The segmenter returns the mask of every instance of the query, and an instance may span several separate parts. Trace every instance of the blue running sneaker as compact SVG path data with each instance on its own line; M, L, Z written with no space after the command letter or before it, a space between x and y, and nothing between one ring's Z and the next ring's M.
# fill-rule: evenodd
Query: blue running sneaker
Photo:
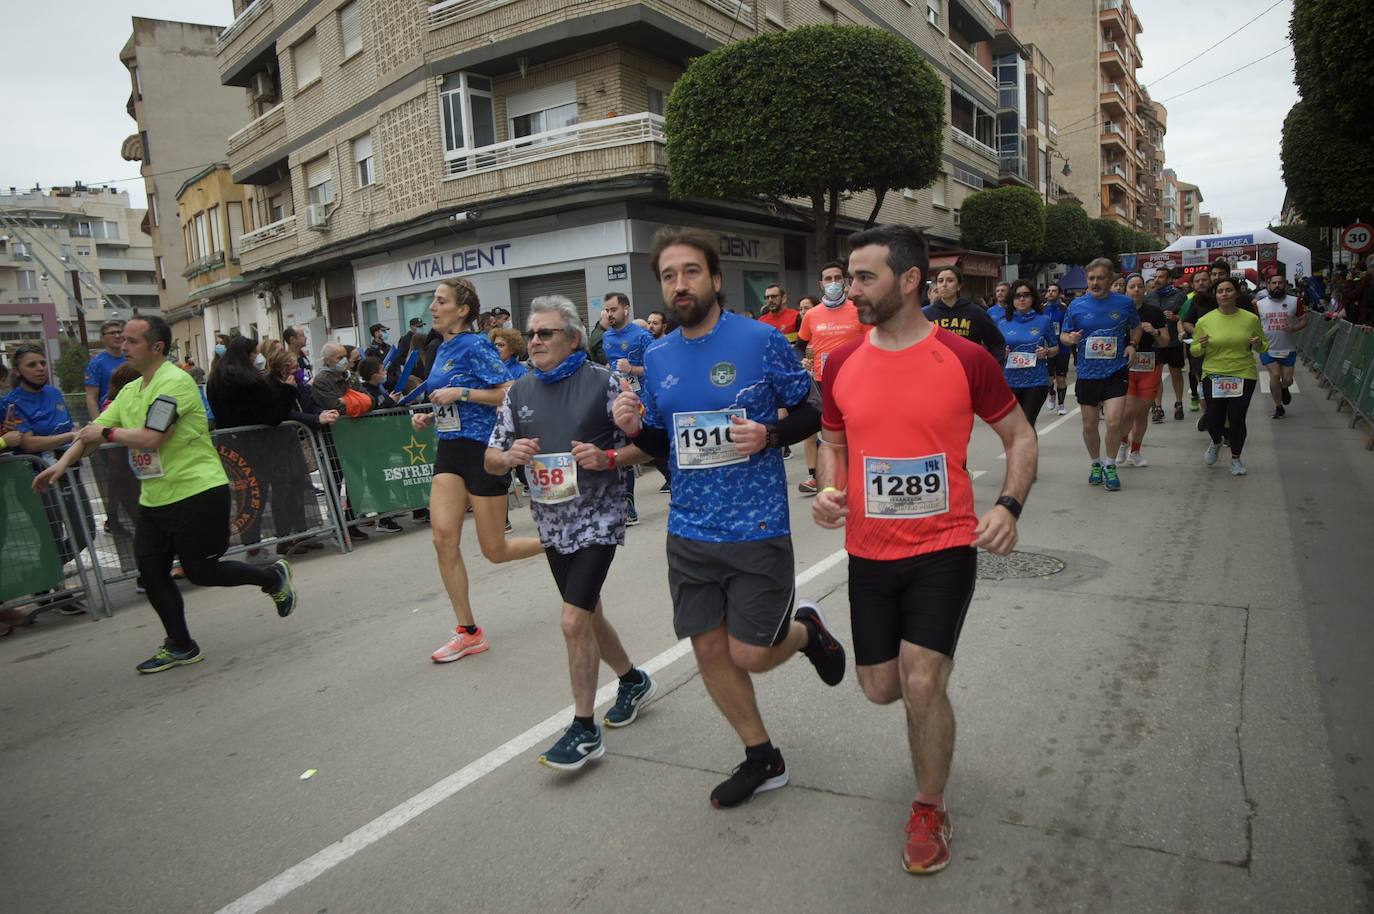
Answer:
M279 616L284 618L290 615L298 603L297 594L292 581L291 567L287 561L283 559L275 562L273 568L279 573L279 583L277 589L270 594L274 602Z
M1102 480L1104 487L1107 491L1119 491L1121 486L1116 465L1112 464L1102 466Z
M1094 463L1091 469L1089 481L1089 485L1103 485L1103 466L1099 463Z
M146 674L158 673L177 666L193 664L203 660L204 656L198 645L193 644L189 650L183 651L172 650L166 643L149 659L139 664L136 668L139 673Z
M640 707L653 698L657 690L656 684L646 671L636 670L639 676L639 682L632 684L626 684L622 682L619 686L616 701L606 713L603 722L607 727L616 728L627 726L636 719Z
M575 720L556 743L537 759L543 765L560 770L576 770L582 767L587 761L599 758L605 754L600 727L590 731Z

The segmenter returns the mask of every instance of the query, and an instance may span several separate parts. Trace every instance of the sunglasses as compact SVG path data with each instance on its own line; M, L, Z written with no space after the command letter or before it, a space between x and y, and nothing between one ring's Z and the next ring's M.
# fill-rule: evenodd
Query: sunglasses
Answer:
M524 335L527 341L531 342L537 338L541 341L545 342L549 341L557 334L566 332L560 328L545 329L533 330L528 332Z

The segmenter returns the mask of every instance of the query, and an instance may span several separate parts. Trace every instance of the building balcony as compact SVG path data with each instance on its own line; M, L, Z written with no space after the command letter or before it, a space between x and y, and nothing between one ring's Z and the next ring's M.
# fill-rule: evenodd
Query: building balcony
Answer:
M245 272L271 263L281 259L294 251L298 243L295 214L240 236L239 246L240 259Z
M663 59L675 60L699 55L728 42L756 35L762 14L758 3L723 0L446 0L428 5L423 16L425 58L444 71L462 69L495 76L565 57L601 44L616 43L641 49Z
M1131 149L1126 140L1123 128L1116 124L1110 122L1106 123L1100 136L1100 145L1106 149L1118 151L1122 156L1127 157L1131 156Z
M1124 90L1121 84L1114 82L1104 84L1103 90L1099 95L1099 102L1101 107L1112 119L1124 119L1128 117L1128 110Z
M228 137L226 147L231 173L263 158L286 142L285 113L283 103L279 103Z
M984 68L973 56L969 54L953 41L948 41L951 58L960 63L966 73L995 91L997 87L996 80L991 72Z
M992 160L1000 162L1000 155L998 150L993 147L978 140L956 127L951 126L950 131L951 138L955 143L973 151Z
M219 251L192 261L182 273L184 278L190 279L223 267L225 263L225 252Z
M97 256L96 261L96 270L111 270L155 272L155 261L151 258L142 258L111 256Z
M1130 62L1127 51L1116 41L1108 41L1103 44L1099 56L1099 63L1109 77L1123 79L1134 72L1134 67Z
M253 0L219 36L216 43L216 58L219 68L221 84L247 87L253 71L266 68L269 56L272 67L276 66L275 42L273 36L277 23L275 0Z
M572 125L480 148L443 162L438 199L439 206L458 205L494 197L636 174L665 175L667 168L663 118L647 112Z
M1118 164L1110 164L1104 168L1102 175L1102 184L1105 186L1112 186L1124 190L1129 186L1128 181L1127 172L1125 168Z
M98 292L105 295L113 294L125 297L132 296L158 296L158 286L156 282L102 282L98 285Z

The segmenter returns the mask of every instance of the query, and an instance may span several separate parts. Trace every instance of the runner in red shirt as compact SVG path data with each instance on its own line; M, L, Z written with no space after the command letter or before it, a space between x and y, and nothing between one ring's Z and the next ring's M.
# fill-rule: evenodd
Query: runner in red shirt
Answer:
M822 528L845 528L854 655L863 692L874 704L905 703L917 788L902 858L909 873L934 873L948 865L950 825L943 798L953 751L954 715L946 692L960 631L974 591L978 546L1000 555L1010 552L1017 540L1017 520L1036 473L1038 440L1006 383L1000 366L981 346L935 326L922 313L922 287L929 256L925 236L910 227L888 225L850 236L851 294L863 322L874 328L867 337L851 341L830 353L823 382L822 446L817 478L822 486L813 507L813 517ZM998 432L1006 451L1006 477L997 503L979 519L974 515L974 495L965 460L975 414ZM892 397L892 378L900 378L909 395Z
M772 326L784 335L790 345L796 345L801 319L800 312L787 306L786 292L780 285L774 284L765 288L763 309L758 319L761 322Z
M820 285L823 293L820 304L806 312L802 319L797 345L804 357L803 363L818 384L822 382L828 358L833 351L844 343L866 332L853 301L847 297L845 286L845 265L836 260L824 265L821 272ZM815 495L817 491L816 472L818 451L815 438L808 438L804 446L809 477L797 487L803 495Z

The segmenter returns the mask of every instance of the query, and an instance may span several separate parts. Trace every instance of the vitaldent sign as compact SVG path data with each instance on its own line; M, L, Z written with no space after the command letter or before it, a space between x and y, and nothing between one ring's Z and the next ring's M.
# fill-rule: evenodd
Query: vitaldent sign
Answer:
M355 285L359 295L435 282L446 277L468 276L490 272L529 269L574 261L625 254L628 250L626 222L615 221L492 242L473 243L462 247L436 251L432 249L410 249L399 260L395 256L370 258L355 263Z

